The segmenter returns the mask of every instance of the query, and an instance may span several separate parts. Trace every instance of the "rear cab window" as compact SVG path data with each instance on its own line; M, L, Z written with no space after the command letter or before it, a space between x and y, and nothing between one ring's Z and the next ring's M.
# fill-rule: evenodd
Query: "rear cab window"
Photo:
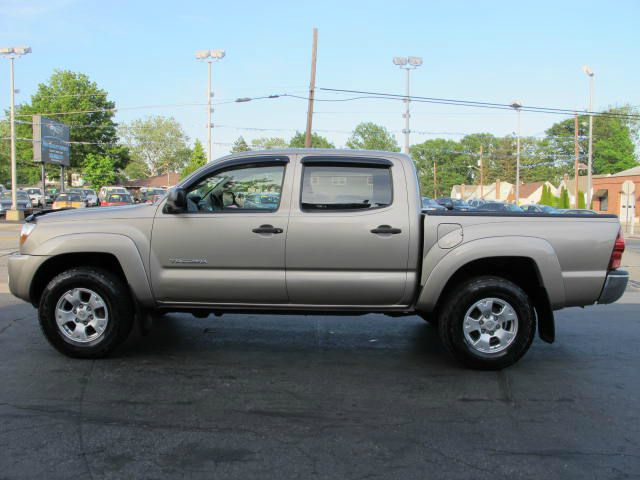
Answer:
M346 211L379 209L390 206L393 201L393 192L391 166L392 162L381 159L350 159L346 161L329 157L307 157L302 160L303 165L302 184L300 204L302 210L308 212Z

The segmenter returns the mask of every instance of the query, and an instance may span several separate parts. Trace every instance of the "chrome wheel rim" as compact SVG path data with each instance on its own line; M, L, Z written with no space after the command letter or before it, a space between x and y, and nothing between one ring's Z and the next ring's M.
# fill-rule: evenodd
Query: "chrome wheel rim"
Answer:
M57 326L62 334L71 341L84 344L95 341L103 335L109 322L109 315L106 303L100 295L93 291L85 288L74 288L64 293L57 302L55 313Z
M518 327L518 317L513 307L507 302L498 298L484 298L474 303L466 312L463 324L464 337L467 344L474 350L482 354L495 354L503 351L511 345L516 338Z

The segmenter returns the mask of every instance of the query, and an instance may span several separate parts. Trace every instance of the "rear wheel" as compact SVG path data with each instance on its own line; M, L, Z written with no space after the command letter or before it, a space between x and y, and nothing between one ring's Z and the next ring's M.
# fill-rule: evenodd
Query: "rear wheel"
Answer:
M524 355L532 343L536 326L534 309L531 301L527 294L516 284L503 278L491 276L484 276L472 279L462 284L445 300L439 315L440 336L446 348L460 361L473 368L496 370L512 365Z
M124 283L120 278L108 271L91 267L81 267L68 270L58 275L49 282L41 297L39 305L39 321L46 338L54 348L68 356L82 358L97 358L107 356L127 338L133 326L134 310L130 295Z

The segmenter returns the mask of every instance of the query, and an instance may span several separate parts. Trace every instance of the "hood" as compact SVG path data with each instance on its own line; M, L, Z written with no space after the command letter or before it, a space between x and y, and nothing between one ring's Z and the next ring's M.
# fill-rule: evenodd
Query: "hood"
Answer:
M62 222L77 221L82 222L86 221L114 219L149 218L154 216L158 205L137 204L125 206L92 208L74 209L50 213L37 217L37 223Z

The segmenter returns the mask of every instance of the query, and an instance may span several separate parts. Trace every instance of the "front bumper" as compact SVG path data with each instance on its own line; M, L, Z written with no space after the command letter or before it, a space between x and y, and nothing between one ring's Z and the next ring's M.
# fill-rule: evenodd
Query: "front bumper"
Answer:
M8 257L9 290L14 296L31 303L30 294L31 283L37 270L49 257L45 256L21 255L23 254L15 253Z
M608 273L603 289L598 300L598 304L608 304L616 302L624 293L629 279L629 275L627 271L621 270L614 270Z

